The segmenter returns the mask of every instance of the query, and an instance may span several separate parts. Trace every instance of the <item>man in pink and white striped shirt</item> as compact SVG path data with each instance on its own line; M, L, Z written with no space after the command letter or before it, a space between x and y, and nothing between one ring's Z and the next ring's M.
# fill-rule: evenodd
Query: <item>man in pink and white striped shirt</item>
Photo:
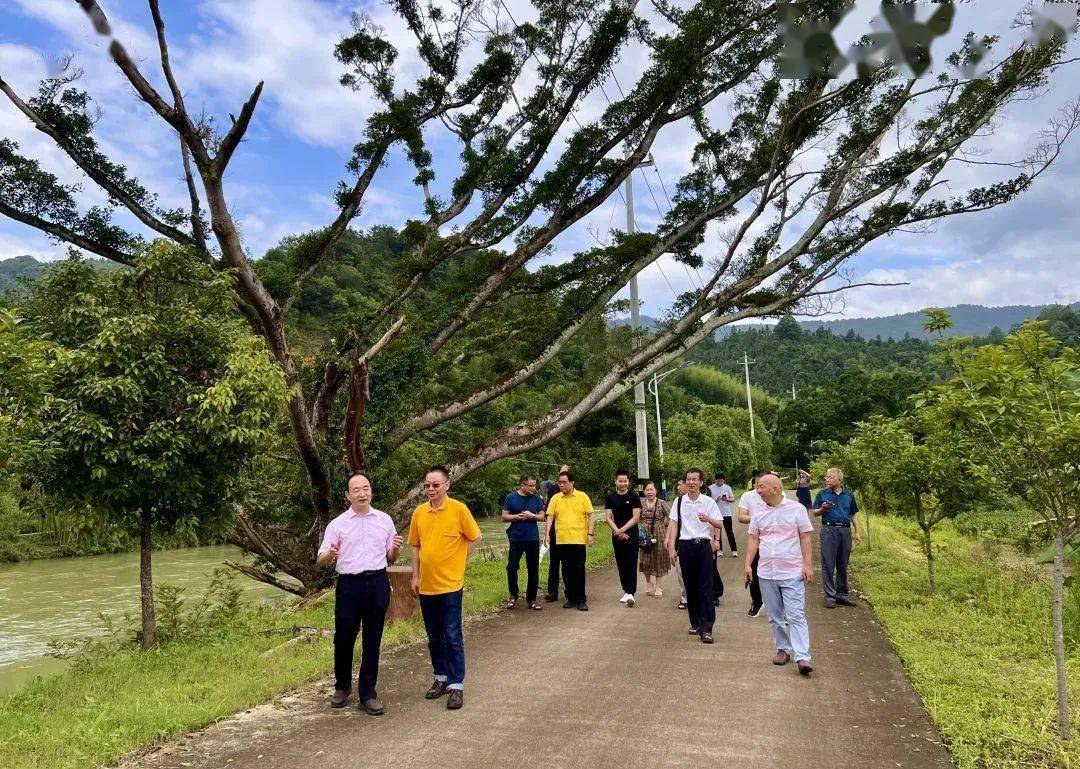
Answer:
M813 528L805 507L796 501L786 498L779 476L767 472L758 478L756 487L757 495L748 500L750 519L747 538L746 579L751 580L753 560L760 550L760 558L757 571L764 603L772 628L777 651L774 664L783 665L795 658L800 675L809 675L812 670L809 649L809 633L805 613L805 586L813 577L811 536Z

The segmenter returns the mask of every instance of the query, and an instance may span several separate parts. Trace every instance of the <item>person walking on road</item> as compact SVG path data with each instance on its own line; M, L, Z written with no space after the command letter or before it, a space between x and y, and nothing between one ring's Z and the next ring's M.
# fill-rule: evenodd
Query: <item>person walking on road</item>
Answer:
M575 489L575 478L572 471L566 470L559 474L560 493L554 496L548 506L545 541L549 548L554 534L558 544L553 547L561 564L566 598L563 607L588 611L585 583L586 548L594 544L593 505L588 495Z
M784 666L794 657L800 674L809 675L812 671L809 647L809 632L805 612L805 587L812 579L812 526L806 508L785 496L780 478L771 472L758 477L757 485L758 497L750 500L750 521L747 536L747 552L744 570L747 579L751 579L752 563L759 555L758 576L777 651L773 663Z
M710 487L710 494L717 503L723 517L723 528L726 535L731 557L738 558L738 551L733 527L732 510L735 500L733 490L726 482L723 471L717 469L715 481Z
M751 576L746 583L750 591L751 601L750 607L747 613L749 617L755 618L759 616L763 605L760 585L757 574L759 556L753 558ZM749 506L751 501L757 498L756 483L763 471L756 469L752 473L750 489L741 496L738 505L738 519L740 523L749 524L751 519Z
M641 516L641 502L638 494L630 489L630 481L628 471L618 470L615 479L615 491L607 495L605 502L605 514L607 522L612 531L612 545L622 588L624 592L620 601L630 608L636 605L638 555L640 548L638 525Z
M856 545L862 541L857 514L859 510L854 495L843 486L843 472L838 468L829 468L826 473L824 489L819 492L813 506L809 511L813 516L822 518L820 537L820 552L825 608L834 608L838 605L854 606L848 595L848 564L852 546L852 529Z
M721 514L714 500L701 492L703 472L698 468L691 468L686 475L686 494L678 497L671 511L666 540L669 555L673 560L677 552L685 584L691 633L697 633L703 643L712 644L715 615L713 580L712 532L709 519L719 519Z
M644 486L644 497L641 502L641 525L644 535L656 543L642 550L640 557L640 571L645 576L647 585L647 594L660 598L663 594L660 581L671 568L670 558L665 543L670 507L668 503L658 497L656 484L650 480Z
M501 514L502 520L509 523L507 530L509 545L507 569L507 578L509 595L508 608L512 609L516 606L519 596L518 579L521 557L525 557L527 574L526 601L532 610L541 610L542 606L537 600L539 584L539 555L540 541L538 523L545 520L545 508L543 500L536 494L537 480L533 475L521 475L519 489L508 494L502 503Z
M434 675L434 682L425 694L426 699L436 699L449 692L446 708L454 710L462 707L465 672L465 654L462 629L462 596L467 558L481 539L481 532L467 506L448 496L450 485L448 469L435 465L426 472L423 487L428 500L415 508L409 527L408 541L412 549L412 590L418 597L425 627Z
M383 715L384 708L377 698L377 682L381 640L391 592L386 567L398 557L402 542L389 515L371 507L372 487L366 475L358 473L349 477L347 497L351 506L327 525L315 564L321 569L333 564L337 573L334 616L334 652L335 690L330 707L343 708L350 694L354 648L357 635L362 632L362 653L358 679L359 708L370 715Z
M545 600L550 603L558 600L560 573L560 563L557 548L557 533L551 528L550 533L550 541L546 543L548 558L548 573ZM560 492L559 482L546 487L545 507L549 506L551 502ZM563 464L559 469L560 474L571 470L570 466Z
M812 506L810 488L810 484L811 478L810 473L805 470L800 469L797 474L796 489L796 499L805 507L809 510Z
M677 560L677 553L675 559L669 558L674 567L680 590L680 599L677 608L681 610L687 609L687 596L681 568ZM675 498L676 500L687 492L685 484L686 475L685 473L676 480L676 491ZM670 504L669 506L669 521L670 519ZM666 528L665 530L665 544L666 542Z

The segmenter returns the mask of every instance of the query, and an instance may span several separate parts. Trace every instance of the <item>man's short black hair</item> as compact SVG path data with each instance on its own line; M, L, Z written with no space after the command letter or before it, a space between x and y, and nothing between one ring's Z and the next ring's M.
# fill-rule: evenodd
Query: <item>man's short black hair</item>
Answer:
M629 481L630 476L629 472L624 469L620 469L615 472L614 476L617 480L620 476L626 476Z
M425 475L435 472L441 473L447 481L449 478L449 471L445 466L441 465L433 465L426 468Z
M534 475L528 474L521 474L519 481L520 484L524 484L530 480L535 481L538 479Z
M559 478L564 477L572 483L575 482L575 477L572 471L563 471L559 473Z
M694 473L698 474L699 480L704 480L704 474L701 469L696 467L691 467L686 473L684 477L687 479L690 474Z
M362 477L368 481L369 485L371 484L371 480L369 476L366 472L360 471L350 472L347 478L347 486L351 484L351 480L356 477Z
M715 476L717 480L721 480L725 479L725 473L721 470L717 470L715 474Z

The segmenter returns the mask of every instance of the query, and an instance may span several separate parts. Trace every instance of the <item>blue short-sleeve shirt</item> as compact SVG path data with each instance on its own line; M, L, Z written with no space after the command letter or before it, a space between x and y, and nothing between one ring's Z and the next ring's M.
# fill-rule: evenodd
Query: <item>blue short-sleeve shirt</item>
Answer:
M832 502L834 507L822 514L822 523L827 524L851 524L852 517L859 512L858 506L853 493L843 487L838 493L827 487L818 492L813 507L818 510L824 502Z
M545 509L543 501L538 494L522 495L516 490L507 495L502 504L502 509L513 514L528 512L536 514L542 513ZM525 542L538 541L540 537L537 522L526 519L526 521L512 521L507 528L507 534L510 541L517 542Z

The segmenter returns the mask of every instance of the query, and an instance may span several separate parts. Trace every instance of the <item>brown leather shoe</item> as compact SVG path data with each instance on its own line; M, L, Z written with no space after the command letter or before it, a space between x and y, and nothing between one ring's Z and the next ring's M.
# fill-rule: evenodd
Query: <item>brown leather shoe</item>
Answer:
M449 690L449 694L446 706L448 710L453 710L460 709L463 705L463 690L458 689Z
M369 715L378 716L384 714L384 707L376 698L372 697L362 701L359 706L361 710Z
M777 652L772 664L780 666L785 665L789 663L791 659L789 653L785 651L781 650Z
M346 704L349 694L348 690L335 689L330 705L333 708L343 708Z
M798 660L797 663L799 675L808 676L813 670L813 669L809 662L805 660Z
M445 681L435 680L425 694L425 698L431 700L436 699L444 695L447 691L447 685Z

